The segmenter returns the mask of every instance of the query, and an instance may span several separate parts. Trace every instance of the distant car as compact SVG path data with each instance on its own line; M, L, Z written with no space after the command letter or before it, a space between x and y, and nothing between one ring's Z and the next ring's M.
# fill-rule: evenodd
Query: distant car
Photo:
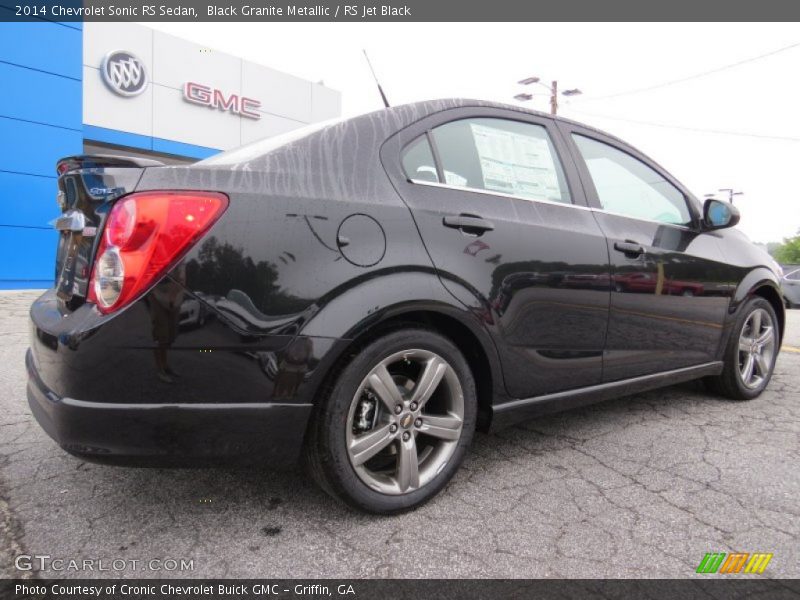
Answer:
M205 311L200 302L196 297L188 296L181 303L179 315L179 326L189 327L196 326L201 326L205 324Z
M797 268L786 273L781 280L781 287L786 305L790 308L800 308L800 268Z
M657 272L635 272L614 275L615 291L622 292L645 293L654 294L661 285L660 294L690 296L698 296L703 294L703 285L698 283L664 278L660 281Z
M42 427L69 452L89 460L120 463L243 458L264 466L292 463L302 456L313 478L330 494L361 510L390 514L418 506L442 490L458 469L477 429L484 431L596 401L699 378L720 394L740 400L758 397L770 381L783 334L785 315L776 263L735 228L740 215L733 205L713 199L701 202L655 162L617 138L572 121L507 106L476 101L444 100L395 107L337 122L317 124L183 166L109 156L72 156L57 163L58 184L65 197L55 285L31 306L31 349L27 356L29 404ZM200 294L214 295L215 326L179 331L171 300ZM102 200L86 194L89 180L118 191ZM88 280L73 272L82 263L90 270ZM185 319L201 318L191 301ZM95 236L80 235L83 226L95 228ZM699 162L703 152L686 146Z

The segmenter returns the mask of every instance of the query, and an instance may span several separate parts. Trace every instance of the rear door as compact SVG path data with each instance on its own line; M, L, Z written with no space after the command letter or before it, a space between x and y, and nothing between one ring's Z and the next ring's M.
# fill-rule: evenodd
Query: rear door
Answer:
M507 391L514 398L525 398L600 382L607 321L610 286L607 246L601 231L586 204L573 163L564 150L550 119L496 109L460 108L433 115L399 133L399 143L385 144L381 159L403 198L411 209L425 244L444 286L483 322L494 337L501 359Z
M703 234L699 228L700 206L678 182L657 165L630 147L610 137L573 124L560 122L566 141L572 145L594 214L607 237L611 264L612 293L604 374L605 382L695 365L715 360L729 303L730 273L714 234Z

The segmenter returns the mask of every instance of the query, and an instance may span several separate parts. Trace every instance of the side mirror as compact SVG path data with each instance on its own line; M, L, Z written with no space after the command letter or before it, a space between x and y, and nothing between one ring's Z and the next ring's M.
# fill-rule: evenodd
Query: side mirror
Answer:
M709 230L721 229L735 226L740 221L740 214L738 209L730 203L711 198L704 202L703 219L704 229Z

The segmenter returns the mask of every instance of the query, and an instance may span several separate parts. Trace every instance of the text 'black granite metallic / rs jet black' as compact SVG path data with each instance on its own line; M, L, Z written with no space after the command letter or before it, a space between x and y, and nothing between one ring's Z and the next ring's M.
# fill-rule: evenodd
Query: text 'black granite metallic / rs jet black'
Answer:
M452 100L411 104L331 123L314 125L185 166L115 156L75 156L58 162L60 215L55 285L31 306L28 400L41 426L68 452L90 460L126 464L165 464L243 459L265 465L292 463L302 456L314 478L331 494L362 510L388 514L414 507L439 492L457 470L475 430L487 430L546 413L701 377L712 389L735 400L758 397L771 378L785 323L778 266L733 226L740 218L733 205L712 199L702 203L656 163L616 138L568 120L485 102Z

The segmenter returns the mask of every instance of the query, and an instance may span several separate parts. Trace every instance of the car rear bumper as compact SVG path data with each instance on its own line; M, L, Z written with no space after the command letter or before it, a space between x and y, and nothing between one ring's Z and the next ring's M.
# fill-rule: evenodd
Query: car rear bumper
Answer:
M28 375L27 396L33 414L44 430L68 452L96 462L145 465L183 465L238 461L276 467L290 466L298 460L312 406L308 404L252 403L226 404L130 404L91 402L59 396L47 387L40 378L29 350L26 357Z

